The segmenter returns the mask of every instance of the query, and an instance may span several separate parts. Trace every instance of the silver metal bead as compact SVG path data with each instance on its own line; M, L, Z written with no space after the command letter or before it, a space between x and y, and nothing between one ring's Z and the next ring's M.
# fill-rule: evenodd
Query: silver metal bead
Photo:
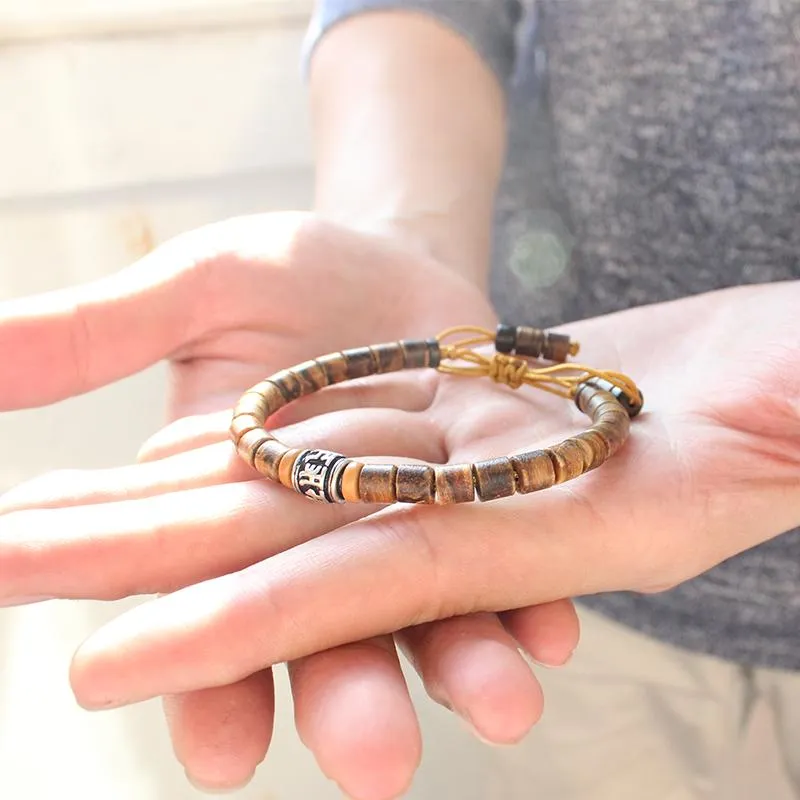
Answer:
M313 450L305 450L298 455L292 470L292 486L297 492L310 499L322 502L335 503L340 503L344 502L341 492L341 476L349 460L343 455L329 451L317 449Z

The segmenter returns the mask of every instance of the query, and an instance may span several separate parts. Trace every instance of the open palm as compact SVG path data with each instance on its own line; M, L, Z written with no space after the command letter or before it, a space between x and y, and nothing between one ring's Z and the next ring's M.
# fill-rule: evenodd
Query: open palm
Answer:
M244 389L269 373L324 352L389 339L427 335L455 322L490 323L493 316L482 294L439 265L389 242L327 225L305 215L282 214L236 219L175 239L127 271L92 286L0 306L0 350L4 354L0 407L11 408L39 405L100 386L166 357L171 363L169 425L143 448L139 465L113 470L49 474L0 498L0 571L6 596L27 596L34 583L51 596L112 598L135 593L170 592L197 581L236 572L295 545L362 518L375 508L318 508L260 480L237 460L227 439L230 409ZM379 637L298 660L291 667L298 728L326 771L357 797L393 796L409 780L419 756L419 733L391 640ZM538 685L516 649L518 643L543 662L562 663L576 644L577 624L570 604L564 600L502 615L474 614L404 632L402 642L433 695L469 719L484 737L499 741L516 740L536 719L542 707ZM365 455L387 454L432 460L448 459L432 400L438 376L406 374L335 389L286 409L280 419L285 440L328 446ZM257 669L252 674L206 684L198 691L177 690L166 702L177 754L191 775L212 786L236 785L249 776L268 748L274 706L270 669ZM43 547L39 531L58 530Z

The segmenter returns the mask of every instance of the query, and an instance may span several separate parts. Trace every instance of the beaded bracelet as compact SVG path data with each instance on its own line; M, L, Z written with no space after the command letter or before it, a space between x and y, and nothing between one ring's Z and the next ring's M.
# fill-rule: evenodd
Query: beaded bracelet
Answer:
M230 433L240 456L266 478L276 481L310 499L329 502L404 503L453 503L495 499L543 489L576 477L601 465L623 445L629 435L630 421L642 408L643 396L633 381L622 373L595 369L565 361L578 353L579 345L567 336L524 326L499 325L495 334L483 328L464 326L449 329L429 340L406 340L332 353L276 373L248 390L235 407ZM550 447L469 464L441 465L392 465L364 463L333 452L317 449L290 449L280 442L264 427L268 417L297 398L344 381L408 369L431 368L450 374L484 376L515 389L526 384L571 399L593 421L591 428ZM474 348L493 343L496 351L490 358ZM540 359L555 363L535 368L529 359ZM468 336L450 345L444 341L457 334Z

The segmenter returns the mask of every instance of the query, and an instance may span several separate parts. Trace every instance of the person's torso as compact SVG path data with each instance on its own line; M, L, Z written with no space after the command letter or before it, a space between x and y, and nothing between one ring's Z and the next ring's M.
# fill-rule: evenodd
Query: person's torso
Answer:
M539 0L522 25L515 78L511 88L508 168L498 196L492 296L501 318L545 326L739 284L800 278L800 0ZM792 532L736 558L705 575L661 596L609 595L588 601L623 621L677 643L745 662L800 669L800 532Z

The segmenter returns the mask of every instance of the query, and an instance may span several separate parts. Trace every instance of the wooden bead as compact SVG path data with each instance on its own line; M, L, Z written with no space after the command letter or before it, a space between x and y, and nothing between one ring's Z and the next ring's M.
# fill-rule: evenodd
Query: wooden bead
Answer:
M265 405L267 417L274 413L279 409L286 405L287 402L277 385L270 380L267 379L250 388L246 394L256 394L261 396Z
M345 350L342 353L346 361L347 367L347 380L365 377L375 374L378 370L374 355L370 347L363 347Z
M238 454L252 466L254 462L256 452L260 446L269 441L273 441L274 437L267 431L262 428L243 433L236 446Z
M546 331L544 344L542 350L542 358L552 361L562 363L567 361L570 355L571 347L571 341L569 335L560 334Z
M395 478L397 502L414 503L432 503L435 499L435 472L432 467L425 465L410 465L399 465Z
M385 373L403 370L405 366L405 358L403 350L398 342L393 343L382 344L369 347L371 348L379 373Z
M537 358L541 356L545 341L545 332L539 329L526 326L518 326L516 329L515 346L515 354L535 358Z
M317 363L322 367L326 374L329 385L340 383L348 380L347 369L347 361L342 353L332 353L316 359Z
M269 380L277 387L287 403L291 402L301 396L302 392L302 387L300 382L292 370L287 369L279 372L271 376Z
M588 430L575 435L573 439L588 449L590 455L585 455L586 471L599 467L608 457L608 445L601 435L592 430Z
M547 451L554 465L556 483L561 483L579 476L585 471L584 451L580 445L568 438L567 440L548 448Z
M276 439L272 438L265 441L256 449L252 463L258 471L262 475L275 481L279 481L279 465L282 458L290 449Z
M627 425L621 422L602 421L592 426L589 430L595 432L602 436L608 447L608 453L609 457L615 454L626 441L629 431L630 422L627 419Z
M555 469L552 461L548 453L542 450L536 450L509 457L516 476L517 489L518 493L528 493L553 486L556 481Z
M439 366L441 359L441 352L439 344L436 339L431 339L427 340L403 340L399 343L404 353L405 359L405 368L411 369L429 367L435 368Z
M475 489L473 479L472 464L457 464L435 467L436 504L447 504L474 501Z
M235 407L233 413L233 417L246 416L252 416L257 418L262 425L267 418L267 401L261 394L257 394L253 392L247 392L240 398Z
M288 488L294 488L292 482L292 470L296 461L303 449L289 449L281 458L278 465L278 479L282 485Z
M263 421L257 417L245 414L235 417L232 421L230 428L230 437L237 447L242 436L250 431L263 429Z
M368 503L394 503L396 498L395 478L397 467L393 465L365 464L359 475L359 495L362 501Z
M342 495L345 501L350 502L360 502L361 498L359 490L359 486L360 474L365 464L357 461L350 461L343 471L341 484L342 488Z
M516 490L516 480L513 466L509 458L502 457L476 462L473 466L474 477L477 494L481 501L487 501L513 495Z
M303 396L314 393L328 385L328 378L322 366L314 360L310 360L302 363L292 369L293 374L297 377L301 387L301 395Z
M605 408L610 407L614 407L621 408L611 393L591 387L581 392L579 408L593 420L596 420Z

